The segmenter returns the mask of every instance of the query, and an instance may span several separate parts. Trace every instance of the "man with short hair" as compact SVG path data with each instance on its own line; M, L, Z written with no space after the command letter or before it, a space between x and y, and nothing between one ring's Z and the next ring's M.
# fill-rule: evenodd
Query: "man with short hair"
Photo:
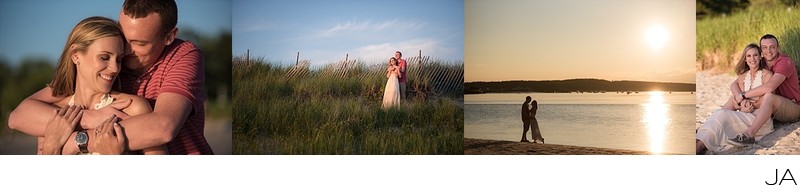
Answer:
M399 50L395 52L395 57L398 62L398 64L400 68L401 76L399 80L399 84L401 99L405 100L406 98L406 93L407 73L406 74L407 65L406 60L402 59L402 54Z
M128 139L128 149L132 151L166 144L170 154L214 154L204 136L205 101L204 82L204 65L200 51L193 43L176 38L178 30L176 26L178 13L175 0L125 0L119 16L119 22L126 40L126 55L123 62L125 69L120 72L119 79L122 92L145 97L153 108L153 112L131 117L118 110L125 108L131 102L119 101L99 110L85 110L81 122L81 127L88 129L96 128L112 114L125 120L118 123L124 128L125 135ZM48 116L36 116L49 113L58 108L50 104L61 99L53 97L48 86L24 100L9 117L9 125L27 130L45 130ZM69 140L64 146L63 154L74 154L78 152L78 147L74 140ZM88 149L91 153L97 147L90 136ZM71 138L77 136L74 131Z
M762 126L774 115L775 120L781 122L794 122L800 119L800 92L800 81L794 64L791 58L780 52L780 48L776 37L770 34L766 34L760 38L760 45L762 49L762 55L767 63L768 69L775 73L769 81L747 92L741 91L736 83L732 83L731 89L735 96L734 100L738 103L748 98L763 95L759 109L760 113L756 114L756 118L746 131L728 140L732 144L742 146L755 143L755 135Z
M522 105L521 113L521 117L523 122L523 133L522 138L520 142L530 142L527 138L527 133L531 125L530 108L529 102L530 103L532 99L530 96L527 96L525 101Z

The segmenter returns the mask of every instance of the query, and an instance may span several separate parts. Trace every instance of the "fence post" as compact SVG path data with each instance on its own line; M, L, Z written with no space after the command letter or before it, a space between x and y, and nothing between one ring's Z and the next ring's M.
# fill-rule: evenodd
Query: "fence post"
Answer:
M418 66L421 66L422 60L421 50L419 50L419 55Z
M246 54L246 66L250 66L249 55L249 49L247 49Z
M299 51L297 52L296 65L294 66L298 66L299 64L299 56L300 52Z
M341 72L339 74L340 77L342 78L346 77L347 72L347 68L349 60L349 53L347 53L345 59L344 63L343 64L341 70L340 68Z

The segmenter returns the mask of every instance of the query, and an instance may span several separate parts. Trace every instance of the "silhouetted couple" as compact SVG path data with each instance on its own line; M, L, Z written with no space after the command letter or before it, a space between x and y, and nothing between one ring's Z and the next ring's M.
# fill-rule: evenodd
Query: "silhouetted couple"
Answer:
M535 116L538 109L538 104L536 100L530 101L533 99L529 96L527 96L525 101L522 105L521 116L523 123L523 133L522 137L521 142L531 142L527 138L527 133L530 128L531 132L533 141L534 139L533 143L537 143L537 140L544 144L544 139L541 134L539 127L538 122Z

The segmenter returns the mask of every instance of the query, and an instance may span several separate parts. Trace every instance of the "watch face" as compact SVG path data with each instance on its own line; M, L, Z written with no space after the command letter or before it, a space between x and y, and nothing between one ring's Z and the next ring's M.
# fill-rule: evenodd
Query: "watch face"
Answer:
M76 141L76 143L81 144L87 143L88 139L88 136L86 132L78 132L75 139Z

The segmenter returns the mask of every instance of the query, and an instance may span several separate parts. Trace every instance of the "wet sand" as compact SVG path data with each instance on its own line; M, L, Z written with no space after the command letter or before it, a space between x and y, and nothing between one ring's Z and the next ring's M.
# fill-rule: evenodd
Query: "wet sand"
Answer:
M606 148L586 147L565 145L532 143L524 142L505 141L480 139L464 138L464 154L467 155L645 155L650 154L649 152L626 150L612 149Z

